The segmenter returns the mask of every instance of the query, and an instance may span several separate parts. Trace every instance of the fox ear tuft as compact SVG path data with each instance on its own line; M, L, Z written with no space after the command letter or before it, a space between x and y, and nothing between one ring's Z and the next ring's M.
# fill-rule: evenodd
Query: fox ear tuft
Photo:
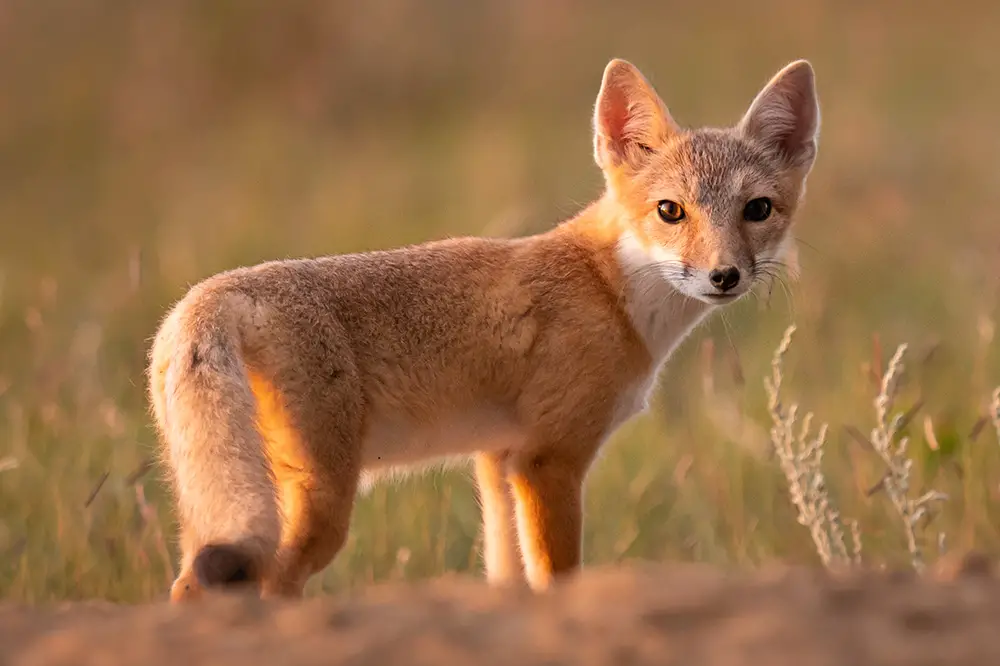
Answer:
M771 150L779 154L792 167L810 170L817 151L820 117L814 72L810 63L805 60L796 60L780 70L758 94L737 127L741 133L762 143Z
M623 59L613 59L606 66L595 107L594 124L594 141L595 161L604 171L624 165L634 169L641 166L648 153L661 147L679 129L652 86L635 66Z

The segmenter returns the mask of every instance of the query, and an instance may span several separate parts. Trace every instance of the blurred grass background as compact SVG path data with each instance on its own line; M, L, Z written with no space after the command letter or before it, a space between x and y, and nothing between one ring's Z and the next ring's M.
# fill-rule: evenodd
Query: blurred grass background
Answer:
M821 146L798 230L803 275L788 297L777 289L768 302L745 300L694 334L670 363L651 412L631 422L611 441L588 481L585 559L596 564L636 558L703 561L749 568L770 560L817 563L807 531L798 525L769 443L763 379L783 329L793 319L800 328L789 356L785 390L831 426L825 463L832 492L846 517L861 520L867 562L906 565L904 542L885 497L864 495L882 472L877 461L844 428L871 429L878 373L899 342L911 344L901 408L924 401L909 428L918 490L932 485L952 495L931 530L946 532L949 548L996 548L999 544L1000 451L988 427L971 434L1000 375L994 332L1000 291L1000 50L997 46L1000 4L956 1L948 3L767 0L717 2L368 0L364 1L150 0L141 3L2 0L0 4L0 553L0 596L27 601L96 597L138 602L164 596L176 561L173 518L156 470L143 464L155 444L145 402L144 353L161 315L191 284L219 270L269 259L371 249L460 234L514 235L544 230L599 194L602 179L591 157L590 116L603 68L610 57L625 57L643 68L682 125L732 124L775 70L794 58L808 57L816 68L823 115ZM397 576L412 578L479 569L479 516L469 472L460 469L417 476L359 499L348 548L308 589L319 594Z

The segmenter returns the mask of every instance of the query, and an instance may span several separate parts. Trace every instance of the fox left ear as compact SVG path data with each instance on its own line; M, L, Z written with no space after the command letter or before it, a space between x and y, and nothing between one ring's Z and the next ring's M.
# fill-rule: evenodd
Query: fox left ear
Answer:
M807 173L814 161L817 150L820 119L814 72L810 63L805 60L798 60L781 69L759 93L737 127L741 133L760 142L783 157L790 167L804 169Z

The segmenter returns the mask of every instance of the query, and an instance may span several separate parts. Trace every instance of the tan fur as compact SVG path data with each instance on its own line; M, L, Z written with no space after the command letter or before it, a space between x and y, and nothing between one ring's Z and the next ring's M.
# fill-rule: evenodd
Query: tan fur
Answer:
M300 595L308 578L326 566L344 544L359 480L439 460L474 457L484 521L486 577L493 585L524 581L538 591L581 565L583 483L598 450L619 425L643 410L660 367L684 337L716 307L743 295L791 250L789 229L816 152L818 114L811 67L802 60L783 69L761 92L742 121L734 128L686 130L676 124L647 80L627 61L608 63L595 109L593 150L607 182L604 194L576 216L541 234L519 239L456 238L385 251L266 263L221 273L197 285L167 313L150 353L150 397L177 500L183 556L172 599L197 598L208 587L251 584L263 594ZM708 271L722 264L737 266L746 278L728 294L713 293ZM764 222L744 222L743 207L752 197L771 197L774 213ZM657 202L667 198L684 206L686 219L667 225L657 214Z

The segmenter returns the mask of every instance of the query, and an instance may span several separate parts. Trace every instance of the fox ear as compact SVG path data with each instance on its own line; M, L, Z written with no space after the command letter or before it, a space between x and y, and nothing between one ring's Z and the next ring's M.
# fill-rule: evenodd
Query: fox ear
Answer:
M820 118L813 68L807 60L798 60L781 69L758 94L737 127L741 133L762 143L782 156L791 167L810 169L816 156Z
M664 104L651 85L634 65L622 59L614 59L609 62L604 71L602 83L595 107L594 126L594 147L596 163L604 170L624 164L634 169L639 167L650 152L662 146L679 128L670 116Z

